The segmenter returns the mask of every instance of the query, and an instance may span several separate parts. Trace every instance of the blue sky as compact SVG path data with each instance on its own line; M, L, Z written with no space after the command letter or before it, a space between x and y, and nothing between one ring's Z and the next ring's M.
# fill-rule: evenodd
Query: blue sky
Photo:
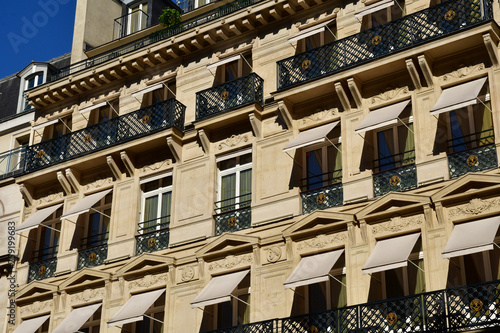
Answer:
M32 61L46 61L71 51L71 47L76 4L76 0L17 0L17 1L4 1L0 13L0 78L19 72Z

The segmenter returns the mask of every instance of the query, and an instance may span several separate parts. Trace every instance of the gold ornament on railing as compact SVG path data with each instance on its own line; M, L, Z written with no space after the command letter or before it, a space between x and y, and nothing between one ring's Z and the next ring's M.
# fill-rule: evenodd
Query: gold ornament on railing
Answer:
M220 96L221 98L221 99L225 100L227 99L229 95L228 91L223 91Z
M479 311L483 310L483 304L481 300L477 299L473 299L470 304L470 307L471 311L475 312L479 312Z
M150 247L150 248L154 246L156 242L155 238L150 238L148 241L148 247Z
M318 204L322 204L326 201L326 197L324 193L321 193L317 195L316 200Z
M144 115L141 120L142 123L145 124L149 122L150 118L148 115Z
M93 252L89 254L88 260L91 262L95 261L97 256L96 257L96 253Z
M40 268L39 266L38 273L40 275L44 275L46 271L46 267L45 266L41 266Z
M236 217L232 217L228 219L228 224L230 227L234 227L237 221Z
M310 66L311 65L311 61L306 59L306 60L303 61L301 65L302 68L304 69L308 69Z
M456 12L454 10L450 9L450 10L446 12L444 16L445 20L449 21L453 19L454 19L455 15L456 17Z
M89 143L91 140L91 135L89 134L84 137L84 141L85 143Z
M382 37L379 35L377 35L373 37L371 41L372 44L374 45L378 45L381 41Z
M36 155L36 158L40 159L41 158L44 156L45 152L43 150L39 150Z
M318 333L318 330L316 326L310 326L308 330L309 333Z
M467 159L467 165L468 165L472 167L477 165L478 163L478 156L474 155L470 155Z
M391 177L389 181L390 185L396 187L394 186L398 186L400 183L400 177L396 175L395 175Z
M386 321L387 319L388 324L392 326L393 325L397 322L397 317L396 313L393 312L389 313L386 317Z

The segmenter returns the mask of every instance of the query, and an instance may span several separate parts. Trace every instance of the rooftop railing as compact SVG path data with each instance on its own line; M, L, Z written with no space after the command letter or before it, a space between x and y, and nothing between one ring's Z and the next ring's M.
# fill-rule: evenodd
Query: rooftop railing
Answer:
M478 25L493 18L492 0L450 0L371 29L366 30L359 33L277 62L278 80L278 91L347 69L423 43Z
M19 174L23 172L25 159L26 150L26 146L22 146L15 149L6 152L0 153L0 179L2 179Z

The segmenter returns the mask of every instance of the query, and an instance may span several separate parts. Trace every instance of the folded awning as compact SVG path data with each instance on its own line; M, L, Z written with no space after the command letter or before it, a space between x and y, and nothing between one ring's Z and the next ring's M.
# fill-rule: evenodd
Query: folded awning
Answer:
M60 118L57 118L52 120L33 126L32 128L33 130L37 130L42 129L46 127L57 123L58 121L59 123Z
M378 241L373 251L362 269L364 275L396 268L407 266L408 258L420 235L420 233L407 235Z
M497 233L498 228L500 225L500 216L496 216L489 218L455 225L450 237L442 253L444 258L449 258L476 253L493 249L494 239Z
M18 233L36 228L46 219L58 209L64 205L62 203L57 205L52 206L39 210L27 219L21 224L17 224L16 229L16 233Z
M293 288L305 285L326 281L328 281L329 277L328 274L337 261L343 253L344 249L303 257L292 273L285 282L284 285L285 289Z
M286 151L297 149L306 146L325 141L327 135L339 124L339 120L335 122L331 123L310 129L299 133L288 145L284 147L283 152L288 152Z
M86 113L98 108L102 107L107 105L107 103L108 102L104 101L85 108L79 110L79 113Z
M452 111L457 109L476 104L477 102L477 98L481 90L487 79L487 77L483 77L466 83L447 88L442 91L441 95L436 103L430 111L430 115L434 115Z
M61 219L65 219L73 216L88 212L92 206L93 206L100 200L105 196L113 190L111 189L99 192L86 196L74 205L71 209L61 216Z
M145 312L149 309L154 302L165 292L165 289L157 290L134 295L123 305L116 315L115 315L108 321L107 325L108 327L119 326L129 323L143 320Z
M294 36L288 39L288 42L291 43L316 34L325 31L327 26L331 24L334 20L330 20L326 22L325 22L315 25L314 26L303 30L298 33Z
M251 270L245 270L243 271L237 272L214 277L212 279L209 283L197 296L191 303L192 308L201 307L219 303L229 301L232 293L238 285L245 277Z
M101 306L101 302L97 304L95 304L78 308L73 309L71 313L51 332L53 333L70 333L77 332L94 313Z
M401 102L384 107L371 111L368 115L362 122L355 130L356 134L376 129L392 124L396 124L400 115L406 107L410 102L410 99L405 101Z
M210 70L219 66L222 65L229 63L233 61L239 60L241 57L241 55L239 54L233 56L225 58L207 66L206 68L209 70Z
M21 324L17 327L13 333L35 333L43 324L50 316L51 315L46 315L44 316L38 317L26 320L23 320Z
M391 6L395 4L395 0L382 0L370 5L366 6L362 9L356 11L355 16L357 19L361 19L364 16L373 13Z
M134 98L137 98L149 92L159 89L163 87L163 83L158 83L160 84L155 84L146 88L136 92L132 94L133 99Z

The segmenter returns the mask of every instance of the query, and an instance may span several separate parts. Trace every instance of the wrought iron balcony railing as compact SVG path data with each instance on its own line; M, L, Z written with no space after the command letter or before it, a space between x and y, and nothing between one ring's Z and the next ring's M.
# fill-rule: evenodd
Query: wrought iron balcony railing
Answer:
M169 242L169 233L170 215L156 219L138 223L138 235L136 235L136 255L152 252L168 248Z
M78 250L77 270L87 267L91 267L98 266L103 264L107 258L108 246L107 244L104 244L92 247L82 250Z
M301 194L302 204L302 213L307 214L317 210L321 210L342 205L343 201L342 169L337 170L319 175L312 176L301 180L302 184L301 188L302 190Z
M216 20L264 0L235 0L219 7L215 9L189 19L182 21L180 24L157 31L147 36L121 46L102 53L79 62L74 63L69 66L56 70L51 73L51 82L80 71L106 62L157 42L164 40L188 30L202 25L212 21Z
M375 197L383 195L391 191L406 191L417 187L417 177L415 161L415 151L413 150L378 159L374 161L375 166L374 169L373 179L374 195Z
M263 79L254 73L248 75L196 93L196 121L216 114L223 113L227 111L247 105L257 103L263 106Z
M497 168L498 166L495 142L492 129L449 140L449 147L453 152L448 154L448 160L449 174L450 178L456 178L470 172L477 172Z
M23 172L24 168L25 159L26 151L26 146L22 146L17 148L0 154L0 180Z
M286 89L295 85L329 75L363 63L371 61L396 52L405 49L478 25L493 18L492 0L450 0L382 25L336 41L320 47L277 62L278 80L278 90Z
M244 229L250 228L251 224L251 193L250 193L237 197L223 200L215 203L215 210L216 214L214 215L215 225L215 235L219 235L226 232L233 232Z
M234 327L227 328L223 328L210 331L203 333L273 333L277 332L278 328L278 320L270 320L259 322L248 324L239 325Z
M34 251L33 256L33 260L29 266L28 279L28 283L34 280L40 280L48 278L54 276L55 270L56 272L57 260L58 246L53 246Z
M498 329L500 325L500 280L486 283L465 286L418 294L395 299L391 299L334 309L323 312L308 314L273 320L274 330L268 331L270 325L258 332L289 333L295 333L314 332L318 333L345 332L401 333L408 332L455 332L494 328ZM212 331L217 333L236 332L257 332L253 330L242 330L240 325L231 329L223 329ZM259 328L258 323L250 324Z
M27 147L26 156L25 172L29 172L46 167L100 150L115 145L160 131L168 128L173 127L183 130L185 106L174 99L170 99L109 120L62 136Z

